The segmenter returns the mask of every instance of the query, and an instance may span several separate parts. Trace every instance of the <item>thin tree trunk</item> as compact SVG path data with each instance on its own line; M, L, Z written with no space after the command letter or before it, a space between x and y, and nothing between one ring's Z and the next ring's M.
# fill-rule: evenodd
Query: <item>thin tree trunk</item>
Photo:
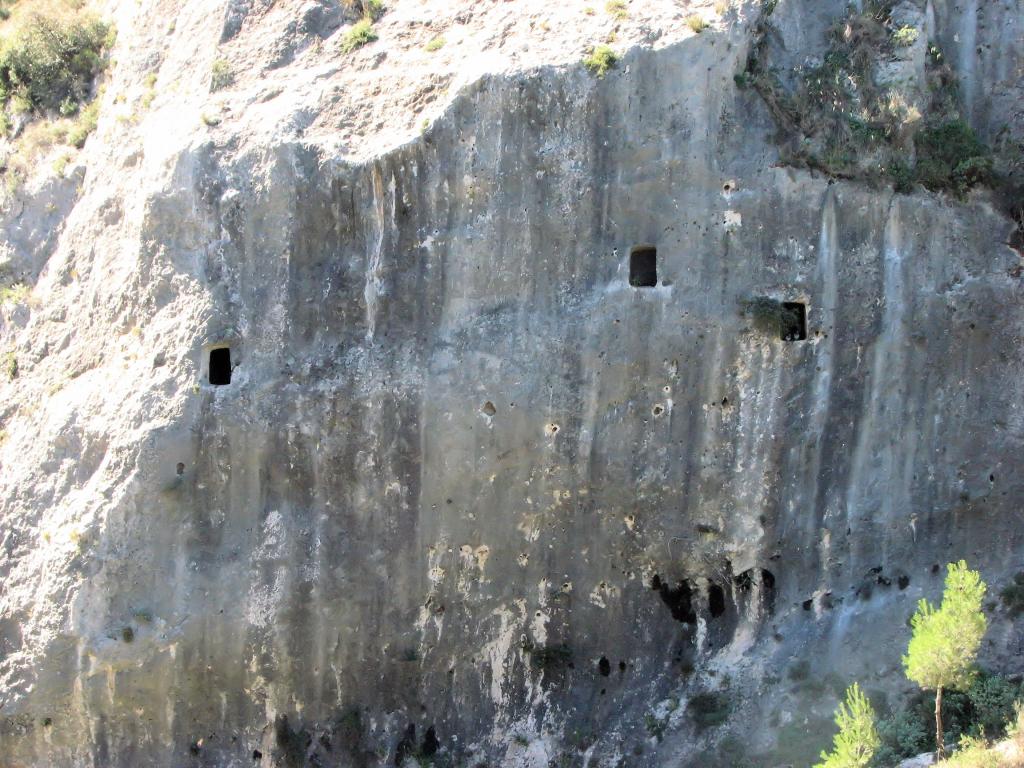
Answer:
M945 756L944 742L941 709L943 693L941 685L936 691L935 710L936 740L936 761L943 760Z

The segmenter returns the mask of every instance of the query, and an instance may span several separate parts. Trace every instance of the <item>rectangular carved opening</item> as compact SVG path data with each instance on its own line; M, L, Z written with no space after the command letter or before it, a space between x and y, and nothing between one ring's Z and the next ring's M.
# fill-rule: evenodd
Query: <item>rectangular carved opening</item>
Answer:
M653 287L657 285L657 265L656 248L652 246L637 246L630 253L630 285L634 287Z
M227 385L231 383L231 363L230 350L227 346L210 350L209 359L209 384L217 386Z
M783 302L782 306L783 310L781 320L781 338L785 341L799 341L806 340L807 336L806 313L806 304L799 302Z

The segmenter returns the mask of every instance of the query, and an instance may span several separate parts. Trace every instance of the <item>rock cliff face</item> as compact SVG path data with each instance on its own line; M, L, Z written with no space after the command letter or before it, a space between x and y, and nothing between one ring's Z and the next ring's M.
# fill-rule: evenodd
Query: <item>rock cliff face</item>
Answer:
M1024 567L1021 255L1010 247L1014 224L982 189L964 199L812 173L779 163L776 126L758 94L736 87L763 7L747 2L724 11L652 2L626 20L538 3L396 4L379 23L381 39L343 61L335 46L349 19L331 3L166 2L110 6L121 31L99 133L64 176L35 181L4 214L7 260L35 286L28 303L4 305L3 339L17 360L17 377L4 384L0 495L0 766L371 766L433 761L440 765L807 765L825 743L836 690L852 679L890 694L906 688L899 666L914 602L940 592L940 564L966 557L996 589ZM964 111L983 138L1021 130L1022 10L1019 0L921 5L959 76ZM777 57L819 56L826 28L845 12L842 2L779 0L773 40ZM993 602L985 659L1020 670L1020 628ZM161 96L138 124L115 120L117 93L136 93L146 71L159 71ZM577 61L617 23L620 64L599 80ZM219 55L236 62L237 85L209 96L208 63ZM807 328L770 328L772 301L797 303ZM447 46L418 73L422 42L443 32ZM714 22L697 35L682 20L692 12Z

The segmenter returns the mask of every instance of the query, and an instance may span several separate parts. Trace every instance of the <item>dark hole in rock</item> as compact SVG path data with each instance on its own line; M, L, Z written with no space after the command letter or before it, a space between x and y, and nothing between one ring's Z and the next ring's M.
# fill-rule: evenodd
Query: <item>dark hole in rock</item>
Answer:
M415 755L416 751L416 727L414 723L409 723L402 738L397 745L396 750L394 765L400 768L404 763L407 757L411 757Z
M493 417L496 413L496 409L492 402L488 401L484 403L481 409L484 414L489 417Z
M775 602L775 578L773 573L766 569L761 569L762 594L762 598L766 607L769 612L773 611Z
M693 589L687 581L680 581L674 589L670 588L662 581L657 573L652 580L652 588L657 590L662 600L669 608L674 619L678 621L690 624L696 624L696 613L692 606Z
M630 253L630 285L634 287L653 287L657 285L657 265L656 248L651 246L637 246Z
M198 742L194 742L190 745L189 750L192 755L196 755L200 754L201 750L201 744Z
M601 695L605 695L606 693L606 689L601 689L600 693Z
M807 336L806 317L806 305L800 302L782 302L783 310L781 320L781 338L785 341L797 341L806 340Z
M738 590L744 592L748 591L751 589L753 582L751 571L747 570L734 577L734 582Z
M808 599L802 602L802 607L804 611L810 611L813 606L813 599Z
M605 677L609 677L611 670L611 666L609 661L606 657L602 656L598 663L598 670L600 674Z
M898 587L901 591L906 589L909 585L910 581L910 577L905 574L899 574L897 578L897 583Z
M257 749L253 750L252 757L253 760L258 760L262 759L263 756L261 751Z
M134 630L130 627L124 627L121 632L122 638L125 643L129 643L133 642L134 638Z
M625 661L620 661L618 667L619 665L619 669L620 673L624 673L626 670L627 666Z
M940 564L936 563L932 565L931 569L931 573L934 574L938 574L940 570Z
M726 607L724 591L722 587L716 584L712 584L709 588L709 594L708 599L709 607L709 611L712 617L719 617L724 614Z
M185 468L185 463L179 462L176 466L176 475L183 475Z
M427 730L422 742L420 751L423 756L430 757L436 754L440 746L440 744L436 736L436 732L434 726L430 726Z
M45 717L43 721L43 726L46 727L50 727L52 724L52 718L48 717Z
M231 383L231 364L230 349L225 347L210 350L209 365L209 384L217 386L227 385Z

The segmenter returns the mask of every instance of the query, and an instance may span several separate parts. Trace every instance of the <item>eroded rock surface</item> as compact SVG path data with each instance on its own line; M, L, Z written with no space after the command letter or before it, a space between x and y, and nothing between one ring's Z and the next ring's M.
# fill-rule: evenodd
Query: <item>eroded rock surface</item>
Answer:
M465 46L492 63L511 3L397 3L355 65L303 62L309 35L331 46L350 20L332 3L259 3L160 3L127 10L111 89L140 77L156 56L154 14L178 11L179 29L224 19L195 43L209 62L218 48L266 67L266 84L244 71L235 90L214 96L219 125L198 120L205 68L165 55L161 78L178 73L184 106L165 103L136 128L108 120L84 153L80 196L55 207L63 216L56 241L18 240L43 209L30 199L6 218L5 241L35 284L29 304L4 307L3 339L18 359L18 377L4 384L0 494L0 766L371 766L433 761L439 765L806 765L825 744L836 693L850 680L893 694L906 688L899 664L915 600L939 594L942 563L966 557L996 589L1021 569L1024 432L1020 254L1008 246L1014 225L981 189L963 200L814 174L780 165L771 115L755 93L736 88L760 5L744 2L719 17L708 7L649 2L629 20L523 2L516 25L533 18L547 62L531 59L532 39L511 34L507 68L460 74L466 84L442 93L425 129L402 89L368 96L361 138L345 138L344 115L360 106L352 93L329 108L331 87L373 79L374 58L418 57L423 41L470 24ZM977 3L928 5L939 38L969 40L978 57L955 47L968 112L986 137L1020 115L1019 1ZM806 340L764 332L745 309L757 296L804 305ZM840 2L780 0L780 28L795 41L845 11ZM993 605L985 659L1019 670L1020 626ZM624 59L602 80L577 62L608 25L619 25ZM655 286L631 286L631 251L655 247ZM210 384L210 351L230 348L230 385ZM456 73L439 66L406 85L456 83ZM402 131L374 143L374 119L404 119ZM450 15L424 34L415 21L441 4ZM697 35L681 19L693 11L715 22Z

